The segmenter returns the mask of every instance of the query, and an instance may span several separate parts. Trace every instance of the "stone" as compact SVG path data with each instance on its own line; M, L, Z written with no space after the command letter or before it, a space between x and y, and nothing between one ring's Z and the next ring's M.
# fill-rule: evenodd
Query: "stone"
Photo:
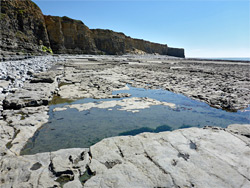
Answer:
M134 136L123 136L104 139L89 148L75 148L31 155L21 155L22 148L41 126L48 121L48 106L39 103L40 99L51 100L55 91L64 96L70 95L67 89L72 89L72 97L77 96L78 92L83 96L106 98L113 98L112 92L118 89L122 90L129 89L128 84L146 89L168 89L176 93L180 93L223 109L228 104L227 110L240 110L248 114L248 109L243 109L249 102L249 63L239 62L225 62L193 60L181 60L158 55L152 56L147 54L143 56L130 55L122 56L93 56L87 55L71 56L67 55L63 58L42 57L13 62L0 62L1 78L5 79L10 76L9 84L6 89L10 92L0 94L0 109L2 118L0 122L0 187L58 187L62 186L67 187L185 187L250 187L249 164L250 147L249 129L250 125L230 125L226 128L213 127L181 129L170 132L152 133L144 133ZM162 104L161 102L148 98L132 98L123 98L119 103L121 109L130 110L138 109L152 105ZM54 73L47 73L54 76L54 83L43 83L46 73L36 74L39 70L47 70L52 64ZM88 108L97 106L109 109L116 104L96 103L87 104ZM20 109L3 107L3 99L21 106ZM34 75L42 82L34 83L29 83L33 75L26 75L27 70L34 69ZM36 100L38 106L27 107L30 103L25 100L31 101ZM21 88L16 86L17 82L23 84ZM125 62L141 62L136 64L129 64ZM24 74L26 81L20 80ZM69 108L62 104L63 110ZM89 64L87 59L94 59ZM54 59L53 64L49 62Z
M126 34L115 32L110 30L96 29L91 29L94 40L97 48L105 54L115 55L119 55L127 53L132 53L143 54L148 53L152 54L157 53L163 55L174 55L177 57L185 57L184 53L184 49L171 48L169 53L168 51L169 49L167 45L164 45L138 39L134 39L125 35Z
M250 128L249 124L233 124L228 126L228 130L229 130L235 133L240 134L247 137L250 137Z
M1 50L6 51L11 51L27 53L30 52L42 53L41 44L49 48L50 44L48 37L44 19L43 15L39 7L33 2L29 0L21 0L23 1L15 0L1 0L1 17L0 21L1 29L1 40L0 47L1 45Z
M62 107L55 108L53 111L61 111L65 110L69 108L74 108L80 111L88 110L92 108L101 108L103 109L108 108L112 108L116 106L120 106L121 107L117 109L119 110L135 112L139 112L140 109L144 109L154 105L162 105L167 106L171 108L175 108L176 107L175 104L172 103L162 102L152 99L148 98L142 98L135 97L126 99L110 101L105 101L97 103L90 103L78 104L66 105Z
M230 186L235 187L246 187L250 185L249 178L249 174L247 170L249 166L248 157L250 149L241 139L225 130L208 128L208 129L191 128L189 129L184 129L171 132L164 132L156 134L148 133L143 133L137 136L108 138L94 145L90 149L94 163L90 165L92 171L97 173L83 185L86 187L93 187L97 186L110 187L116 186L121 187L206 187L226 187ZM239 147L236 152L234 149L235 143ZM196 147L191 147L190 143L195 144Z
M31 81L29 82L32 83L53 83L55 80L56 76L55 72L47 72L45 73L41 73L33 75L33 77Z
M152 133L144 133L134 136L123 136L104 139L90 148L90 150L78 148L72 149L65 149L54 152L20 156L16 155L1 156L1 166L0 187L30 187L34 186L43 187L59 187L61 183L65 183L63 187L161 187L230 187L249 187L250 183L248 170L249 166L248 158L249 158L250 149L241 138L245 137L240 134L231 132L230 128L226 129L211 127L202 128L191 128L178 130L170 132ZM81 178L88 171L89 175L88 178ZM234 127L234 124L228 127ZM237 144L237 150L234 149Z
M77 188L82 188L83 186L79 180L77 179L74 180L69 182L64 185L63 188L74 188L72 187Z
M109 30L97 29L90 29L81 21L72 19L66 16L61 17L57 16L43 15L39 7L35 3L30 0L10 0L12 1L2 0L1 7L1 16L0 23L2 27L1 48L3 51L3 55L2 60L7 61L16 60L25 58L25 55L31 52L37 54L53 53L62 54L106 54L113 55L130 53L128 54L144 54L148 53L153 54L172 55L178 57L185 57L184 53L184 49L170 48L166 45L154 43L138 39L134 39L123 34ZM95 61L95 58L89 58L88 61ZM13 54L9 54L8 52L13 52ZM27 74L31 75L32 71Z
M69 155L76 156L74 162L76 174L75 181L68 185L79 185L79 180L77 181L79 175L78 171L80 167L85 168L85 163L81 166L77 166L83 159L81 156L88 158L85 154L87 155L88 149L68 149L66 150L60 150L56 152L46 153L42 153L34 155L18 156L12 155L14 156L5 156L1 159L1 166L0 187L60 187L61 182L57 179L65 175L55 171L51 166L55 166L59 169L64 169L67 165L67 169L72 169L72 163L68 163L69 159ZM51 158L57 160L55 159L60 157L65 159L58 163L51 161ZM36 166L36 168L33 167Z
M65 16L64 17L52 16L44 16L48 34L51 45L52 48L55 53L70 53L77 54L75 53L84 54L90 54L97 53L97 49L94 42L93 43L93 39L91 36L91 32L88 27L84 25L82 21L76 20L74 20Z

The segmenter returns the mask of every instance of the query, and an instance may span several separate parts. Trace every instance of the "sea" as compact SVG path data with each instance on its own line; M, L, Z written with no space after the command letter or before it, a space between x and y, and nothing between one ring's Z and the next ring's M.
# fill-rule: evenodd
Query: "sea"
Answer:
M202 58L189 58L192 59L197 59L212 60L221 60L224 61L222 60L231 61L243 61L250 62L250 57L246 58L204 58L200 57ZM189 59L188 57L187 59Z

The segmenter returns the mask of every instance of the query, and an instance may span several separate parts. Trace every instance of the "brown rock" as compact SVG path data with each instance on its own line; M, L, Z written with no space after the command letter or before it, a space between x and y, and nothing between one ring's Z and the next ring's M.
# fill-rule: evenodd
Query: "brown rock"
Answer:
M44 16L47 29L51 45L52 48L55 53L86 54L95 54L97 53L97 49L92 38L91 37L91 32L87 26L81 21L77 20L74 20L65 16L64 17L50 16Z
M1 34L0 47L2 51L27 52L42 52L41 45L48 47L50 47L50 45L46 29L43 15L39 7L34 3L30 0L1 0L1 18L0 16Z
M139 39L136 39L129 37L122 33L115 32L110 30L96 29L92 29L92 35L95 41L96 47L105 54L114 55L118 54L119 55L127 53L131 53L133 54L136 52L140 52L141 55L142 53L143 52L153 54L157 54L174 56L179 57L185 57L184 53L184 49L173 48L169 48L166 43L165 45L151 42Z
M118 54L120 55L128 53L137 54L146 54L144 53L167 55L179 57L184 57L184 49L170 48L165 44L165 45L142 40L129 37L122 33L115 32L110 30L94 29L90 30L82 21L69 18L65 16L64 17L52 16L44 16L38 6L30 0L1 0L1 15L0 19L1 29L1 37L0 44L1 50L6 52L1 54L2 57L8 52L19 52L25 52L23 53L32 52L51 52L50 45L54 53L63 54L63 53L72 54L103 54L114 55Z

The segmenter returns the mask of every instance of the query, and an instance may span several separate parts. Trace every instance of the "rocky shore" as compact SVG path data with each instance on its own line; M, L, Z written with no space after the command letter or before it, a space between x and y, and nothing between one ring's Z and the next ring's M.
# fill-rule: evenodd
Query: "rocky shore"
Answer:
M32 155L20 155L22 148L41 126L48 121L48 104L54 100L55 96L67 100L73 100L81 98L122 98L130 96L125 93L113 96L112 91L126 88L127 84L137 87L148 88L160 88L183 94L189 97L205 102L214 107L234 111L246 108L250 102L250 83L249 74L250 66L249 62L225 62L190 60L154 55L94 56L90 55L74 56L64 56L57 57L53 56L39 57L20 61L0 63L0 113L0 187L113 187L250 187L249 169L250 143L250 125L231 125L226 129L211 127L182 129L171 132L153 133L145 133L135 136L128 136L109 138L105 139L89 148L76 148Z

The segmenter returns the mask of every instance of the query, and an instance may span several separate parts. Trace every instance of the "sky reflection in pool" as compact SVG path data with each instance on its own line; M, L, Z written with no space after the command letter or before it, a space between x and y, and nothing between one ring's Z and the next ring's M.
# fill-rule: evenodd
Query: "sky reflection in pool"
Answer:
M53 109L57 107L62 107L68 104L63 104L51 105L49 113L50 117L48 123L44 124L42 128L36 132L34 136L30 139L21 154L32 154L40 152L44 152L53 151L64 148L72 148L79 147L83 148L88 147L103 139L103 138L121 135L134 135L143 132L157 132L189 127L202 127L207 125L225 127L230 124L239 123L239 124L250 123L250 107L244 112L227 112L223 110L213 108L205 103L193 100L180 94L176 94L168 91L159 89L155 90L146 90L146 89L130 87L130 90L118 91L114 91L113 94L122 93L128 93L132 95L131 97L146 97L165 102L173 103L177 105L177 109L172 109L166 106L160 105L141 110L137 113L117 110L118 106L111 109L113 110L107 109L91 108L91 109L79 112L77 109L68 109L64 111L53 112ZM115 100L122 100L120 99L81 99L71 103L72 104L79 104L91 102L95 102Z

